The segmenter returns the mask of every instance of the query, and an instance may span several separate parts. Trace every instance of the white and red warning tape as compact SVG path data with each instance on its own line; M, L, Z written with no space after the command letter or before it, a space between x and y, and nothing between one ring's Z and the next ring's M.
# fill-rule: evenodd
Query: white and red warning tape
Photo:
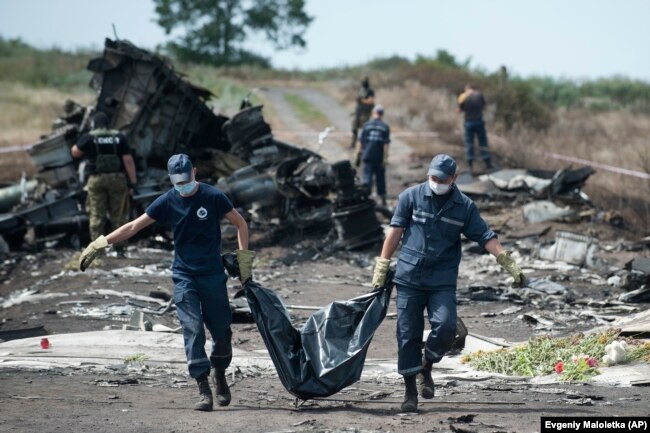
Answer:
M436 137L440 134L434 131L422 131L418 132L406 131L395 131L390 133L392 137ZM317 136L322 132L316 131L303 131L281 130L273 130L273 134L278 135L310 136ZM351 137L351 132L337 131L333 131L328 133L329 136L338 137Z
M554 159L577 163L594 167L611 172L629 176L637 177L643 179L650 179L650 174L645 172L637 171L613 166L597 162L560 154L551 152L543 152L543 155L549 158Z
M543 155L548 158L581 164L597 168L618 174L650 180L650 173L618 167L593 161L552 152L542 152ZM391 135L395 137L435 137L439 134L434 131L422 131L418 132L402 131L394 131ZM278 135L311 136L318 136L320 131L300 131L278 130L273 132ZM0 147L0 154L24 151L31 149L32 145L16 145L12 146ZM347 137L351 136L351 132L334 131L329 133L330 136Z
M31 145L16 145L10 146L0 147L0 153L11 153L15 152L28 151L33 145L29 144Z

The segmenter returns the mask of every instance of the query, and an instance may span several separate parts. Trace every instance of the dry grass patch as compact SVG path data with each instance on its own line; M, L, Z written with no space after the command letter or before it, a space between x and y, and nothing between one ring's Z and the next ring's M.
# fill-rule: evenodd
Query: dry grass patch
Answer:
M0 82L0 147L32 144L38 141L42 135L50 131L52 122L63 112L63 104L66 99L73 99L83 104L91 104L94 99L94 95L90 88L87 92L68 93L49 88L34 88L21 83ZM11 182L19 179L24 170L29 176L35 172L28 154L22 151L0 154L0 181Z
M650 173L650 116L623 111L605 112L594 112L579 110L559 111L556 123L547 131L542 133L520 128L515 128L490 144L501 155L507 165L536 169L559 169L572 163L542 157L543 152L557 153L635 171ZM650 181L639 178L613 173L596 167L596 174L590 178L584 190L600 208L618 210L631 225L645 231L650 230Z

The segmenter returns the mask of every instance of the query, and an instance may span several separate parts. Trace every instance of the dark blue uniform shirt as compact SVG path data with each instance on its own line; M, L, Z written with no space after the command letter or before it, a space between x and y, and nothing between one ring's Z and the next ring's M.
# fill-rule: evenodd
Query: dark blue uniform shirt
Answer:
M378 118L373 118L364 124L360 137L360 141L362 145L362 161L366 163L382 163L384 156L384 145L390 142L390 128L385 122Z
M427 182L406 189L399 195L397 207L391 220L390 226L405 228L394 281L398 284L421 289L434 289L446 286L456 286L461 255L461 246L460 237L461 233L471 240L478 242L482 246L496 235L481 217L477 208L473 201L453 186L449 198L439 210L434 195Z
M461 110L464 112L465 117L465 121L478 121L482 120L482 114L486 104L485 100L482 93L477 91L473 91L472 93L468 95L460 105Z
M172 268L174 272L184 273L194 275L208 275L224 272L221 256L221 239L220 220L234 208L227 196L221 191L210 185L199 183L198 191L190 197L183 197L173 188L157 198L146 210L147 215L162 224L171 225L173 230L175 255Z

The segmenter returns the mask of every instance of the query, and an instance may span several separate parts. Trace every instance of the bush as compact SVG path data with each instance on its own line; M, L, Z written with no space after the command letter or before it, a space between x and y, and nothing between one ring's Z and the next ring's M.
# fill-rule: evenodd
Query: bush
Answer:
M624 108L646 113L650 113L650 83L638 80L633 80L623 77L617 77L579 82L565 79L554 79L547 77L533 77L525 80L532 90L535 97L544 103L554 107L577 108L581 107L597 110Z
M554 118L551 110L535 97L532 89L527 83L519 81L515 81L504 86L498 90L489 89L488 96L492 93L490 99L496 103L496 108L495 119L503 124L506 131L510 130L517 125L520 125L538 131L543 131L548 129L553 123Z

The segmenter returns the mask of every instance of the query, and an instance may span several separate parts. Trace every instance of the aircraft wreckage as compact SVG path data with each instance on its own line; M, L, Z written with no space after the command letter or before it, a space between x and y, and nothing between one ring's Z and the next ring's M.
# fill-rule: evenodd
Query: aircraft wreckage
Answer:
M337 247L351 249L383 240L383 231L375 214L376 208L367 188L356 183L356 172L347 160L330 164L315 152L276 140L269 125L264 120L261 106L251 106L246 97L240 112L231 118L213 113L206 103L213 96L210 91L192 84L175 71L168 61L126 41L106 39L103 55L89 61L87 68L93 73L90 85L99 93L94 107L83 107L71 101L65 101L63 115L53 123L52 131L29 149L32 163L39 170L34 180L23 179L18 185L0 189L0 213L0 236L12 250L21 248L27 239L34 244L63 240L76 249L88 241L88 218L84 210L84 161L72 160L70 149L80 135L90 130L90 120L94 111L102 111L109 116L111 128L119 130L128 137L138 172L138 185L133 198L134 212L141 212L156 197L170 187L165 163L173 153L188 153L198 169L197 178L215 184L230 196L234 205L264 224L274 221L279 226L305 230L335 228L338 239Z

